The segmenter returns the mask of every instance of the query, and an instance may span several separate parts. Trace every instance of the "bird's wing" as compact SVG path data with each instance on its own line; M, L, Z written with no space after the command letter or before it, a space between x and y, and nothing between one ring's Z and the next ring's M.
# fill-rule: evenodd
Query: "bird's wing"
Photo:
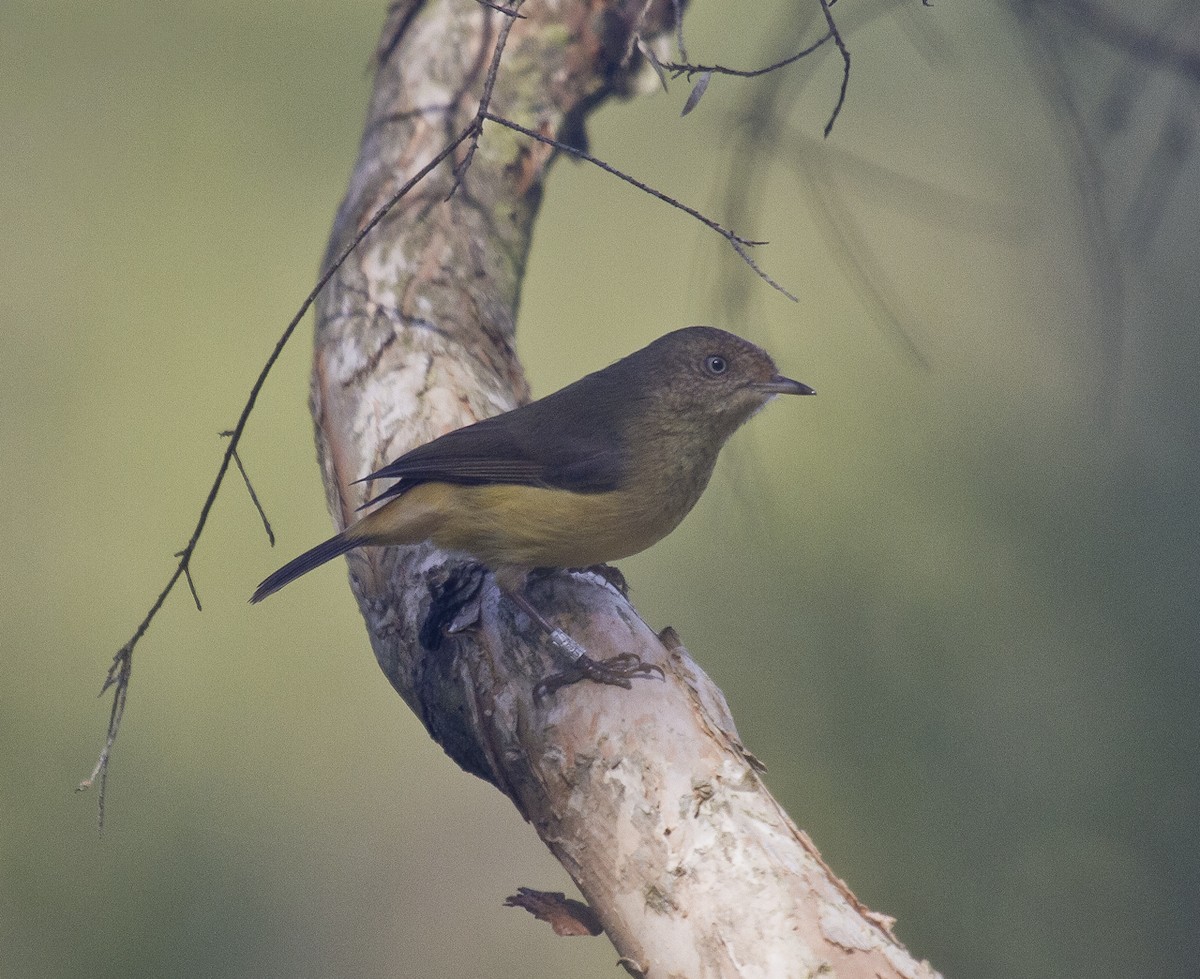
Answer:
M365 506L401 494L419 483L438 481L464 485L513 484L591 493L610 491L618 487L623 456L617 434L604 424L571 423L569 410L565 415L548 409L543 400L450 432L405 454L359 481L396 479L400 481L371 499Z

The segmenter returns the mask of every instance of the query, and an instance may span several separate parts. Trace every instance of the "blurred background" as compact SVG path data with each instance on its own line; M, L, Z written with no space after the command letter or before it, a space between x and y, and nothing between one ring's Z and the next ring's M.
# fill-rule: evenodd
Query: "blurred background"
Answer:
M756 258L801 300L794 305L763 285L709 231L588 166L556 164L531 257L518 334L535 394L544 394L681 324L714 322L762 342L820 397L774 406L734 439L696 513L663 545L622 565L652 626L673 625L727 694L745 742L769 767L767 783L865 903L898 919L897 935L950 977L1189 976L1200 903L1198 676L1200 177L1195 149L1200 16L1192 3L1157 2L1091 22L1085 5L912 3L837 4L854 62L846 106L829 140L820 139L842 76L834 50L756 82L716 77L696 111L679 117L689 86L600 110L589 127L594 153L769 245ZM342 571L332 567L257 609L245 600L264 573L329 532L306 407L307 328L288 351L261 398L241 455L281 539L273 552L236 477L226 483L192 567L204 613L178 588L136 652L132 693L112 768L105 835L96 835L96 794L74 795L101 747L109 700L95 697L108 664L173 571L253 376L310 285L357 147L384 0L156 3L5 0L0 9L0 437L3 483L0 642L8 677L0 694L0 976L562 977L620 975L604 939L564 940L502 901L520 885L571 891L570 881L498 792L454 768L390 689L375 664ZM772 0L738 16L720 4L696 4L685 26L692 61L757 68L819 37L819 12Z

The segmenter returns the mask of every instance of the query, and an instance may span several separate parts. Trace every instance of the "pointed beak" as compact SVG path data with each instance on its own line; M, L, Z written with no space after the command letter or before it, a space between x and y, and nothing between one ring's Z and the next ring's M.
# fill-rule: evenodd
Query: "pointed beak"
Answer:
M769 381L756 384L757 389L765 393L774 394L811 395L816 393L813 388L803 383L780 375L777 375Z

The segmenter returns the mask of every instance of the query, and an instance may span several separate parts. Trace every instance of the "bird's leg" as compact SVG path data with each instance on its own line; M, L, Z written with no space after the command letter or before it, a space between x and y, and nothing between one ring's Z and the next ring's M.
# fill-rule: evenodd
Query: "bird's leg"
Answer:
M547 632L551 641L569 660L567 668L542 680L533 691L538 699L561 688L586 679L603 684L614 685L629 689L633 678L655 676L663 677L663 670L657 666L643 662L637 655L626 653L598 662L588 656L585 648L562 629L551 623L532 603L524 593L523 587L513 587L498 574L501 590L527 615Z
M509 590L504 591L516 605L547 632L551 640L568 658L573 663L587 659L586 649L563 630L550 622L529 600L521 590Z

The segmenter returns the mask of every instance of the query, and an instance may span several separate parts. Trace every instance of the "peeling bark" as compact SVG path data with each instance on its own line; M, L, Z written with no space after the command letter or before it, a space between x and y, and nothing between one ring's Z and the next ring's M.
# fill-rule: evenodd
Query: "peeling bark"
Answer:
M630 691L584 682L535 702L535 684L561 664L480 569L426 546L361 550L348 556L352 584L383 673L454 761L504 791L568 870L632 973L658 977L936 976L893 939L887 920L864 909L768 793L738 736L722 696L670 631L658 637L608 579L593 573L550 574L531 584L531 598L598 659L629 651L665 670L666 681L639 680ZM545 149L497 126L488 126L457 192L451 167L443 165L398 204L337 272L318 304L311 402L329 507L340 530L367 497L367 487L352 482L417 444L525 401L529 391L512 345L521 281L549 157ZM335 256L389 196L447 144L474 115L503 15L469 0L394 3L380 45L380 63L361 150L327 253ZM510 33L491 110L556 139L578 131L584 114L607 96L628 94L632 83L625 61L635 23L647 37L671 29L671 2L528 2Z

